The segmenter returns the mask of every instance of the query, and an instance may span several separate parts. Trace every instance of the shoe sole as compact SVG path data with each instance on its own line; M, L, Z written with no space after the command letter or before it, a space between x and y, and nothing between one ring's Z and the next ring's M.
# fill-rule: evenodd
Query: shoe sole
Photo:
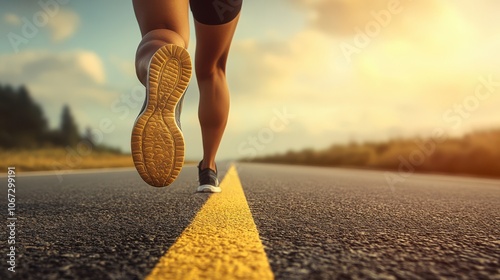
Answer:
M137 118L132 131L131 147L134 164L141 178L151 186L160 187L167 186L173 182L181 171L184 161L184 140L182 132L176 121L176 109L187 88L191 75L191 60L189 54L184 48L173 45L167 45L160 48L153 56L149 64L146 97L146 106L143 112Z

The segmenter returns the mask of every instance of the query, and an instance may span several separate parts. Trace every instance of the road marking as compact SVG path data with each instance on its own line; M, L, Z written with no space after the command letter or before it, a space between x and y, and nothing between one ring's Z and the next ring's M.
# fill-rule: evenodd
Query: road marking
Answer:
M220 184L223 193L212 194L192 221L166 253L147 277L146 280L169 279L275 279L270 266L242 188L236 169L233 164Z

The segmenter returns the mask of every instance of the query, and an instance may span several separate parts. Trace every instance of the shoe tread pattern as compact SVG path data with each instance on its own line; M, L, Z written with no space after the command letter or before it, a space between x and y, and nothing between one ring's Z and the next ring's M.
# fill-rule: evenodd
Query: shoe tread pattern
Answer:
M173 182L181 171L184 161L184 140L182 132L176 122L175 110L187 87L191 76L191 61L188 53L184 48L173 45L167 45L159 49L152 58L148 72L148 99L146 108L136 121L132 133L131 148L135 166L142 179L147 183L156 187L167 186Z

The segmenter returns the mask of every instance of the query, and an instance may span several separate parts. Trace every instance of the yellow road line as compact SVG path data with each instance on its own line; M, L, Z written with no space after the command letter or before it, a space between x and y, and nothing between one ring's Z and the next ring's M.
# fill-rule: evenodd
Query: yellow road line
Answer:
M231 166L221 184L222 194L212 194L193 220L167 252L159 261L146 280L163 279L275 279L271 269L248 205L235 167Z

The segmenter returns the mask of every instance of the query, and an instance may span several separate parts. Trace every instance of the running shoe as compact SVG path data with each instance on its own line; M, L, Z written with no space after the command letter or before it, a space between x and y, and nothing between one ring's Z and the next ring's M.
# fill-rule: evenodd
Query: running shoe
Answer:
M134 164L141 178L151 186L159 187L168 186L176 179L182 168L184 161L184 140L180 125L180 112L183 98L191 76L191 60L187 51L182 47L170 44L160 48L152 57L149 64L146 91L146 99L142 110L135 122L132 132L131 147Z
M219 193L221 192L221 188L219 187L219 183L217 174L217 170L213 170L209 168L204 168L206 169L201 170L201 160L198 166L199 176L199 186L197 189L198 192Z

